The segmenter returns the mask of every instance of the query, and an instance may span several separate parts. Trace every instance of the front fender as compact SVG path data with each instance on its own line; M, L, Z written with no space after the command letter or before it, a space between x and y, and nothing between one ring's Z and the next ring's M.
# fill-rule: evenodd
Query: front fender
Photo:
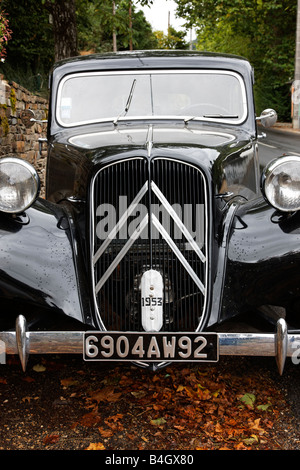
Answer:
M300 213L289 215L280 213L266 203L262 198L254 202L243 205L236 212L231 231L228 244L226 273L224 285L224 300L221 314L222 320L229 316L229 311L239 311L248 307L258 307L264 305L282 306L288 311L293 309L296 304L299 310L300 288Z
M58 206L40 199L22 216L13 218L4 214L0 215L0 297L3 305L10 305L14 312L20 314L27 308L37 308L40 315L44 310L66 315L82 322L89 322L89 315L83 313L83 303L78 286L77 263L78 254L75 254L70 219L65 212Z

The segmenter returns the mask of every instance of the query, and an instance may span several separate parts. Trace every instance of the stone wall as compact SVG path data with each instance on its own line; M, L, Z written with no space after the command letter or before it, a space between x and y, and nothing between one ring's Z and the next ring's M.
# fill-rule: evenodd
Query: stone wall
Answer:
M43 187L44 183L45 161L48 147L44 144L42 148L42 154L39 156L39 144L38 139L46 137L47 124L35 123L31 128L26 128L20 118L21 112L30 108L35 114L35 118L39 120L47 119L48 105L47 100L31 93L23 87L14 82L7 82L0 74L0 158L7 156L15 156L26 160L35 166L40 175Z

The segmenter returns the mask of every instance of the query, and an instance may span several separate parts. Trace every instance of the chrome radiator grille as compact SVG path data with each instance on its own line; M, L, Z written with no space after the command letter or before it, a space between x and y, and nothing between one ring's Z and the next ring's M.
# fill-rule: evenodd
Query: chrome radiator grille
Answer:
M129 160L120 161L105 167L98 172L93 181L92 194L92 272L94 284L94 295L99 327L112 331L143 331L142 311L145 300L141 294L141 279L144 273L151 269L159 272L163 278L162 320L162 331L194 331L200 328L204 318L207 296L208 250L207 191L204 177L200 170L190 165L170 159L158 158L149 161L141 157Z

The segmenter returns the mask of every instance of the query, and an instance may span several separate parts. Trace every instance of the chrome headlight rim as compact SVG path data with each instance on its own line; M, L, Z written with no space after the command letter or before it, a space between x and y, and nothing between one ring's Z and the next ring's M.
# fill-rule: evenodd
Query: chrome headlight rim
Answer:
M4 213L13 215L16 214L20 214L27 210L35 202L38 197L40 193L40 179L38 174L35 168L27 161L17 157L4 157L0 159L0 169L3 164L19 165L29 172L29 174L33 183L32 192L31 196L27 203L18 209L16 208L8 209L10 208L4 208L0 197L0 213Z
M275 171L281 166L288 164L295 164L300 166L300 156L294 155L284 155L274 159L267 164L262 173L261 178L261 190L264 198L270 205L276 209L281 212L288 213L292 213L300 211L300 197L298 198L297 203L294 207L287 206L280 204L276 201L270 197L269 186L274 188L274 186L270 180Z

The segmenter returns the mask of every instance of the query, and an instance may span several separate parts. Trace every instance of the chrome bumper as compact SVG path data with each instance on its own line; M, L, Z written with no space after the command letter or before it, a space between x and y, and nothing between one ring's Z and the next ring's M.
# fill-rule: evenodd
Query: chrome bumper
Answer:
M25 317L21 315L16 319L16 331L0 332L0 355L15 354L19 355L23 370L25 371L29 354L83 354L83 331L56 331L52 332L42 331L28 331ZM285 363L287 357L291 357L297 352L296 348L300 349L300 334L288 334L285 319L279 319L277 323L277 330L275 334L243 333L219 333L219 354L227 356L275 356L280 376L283 372Z

